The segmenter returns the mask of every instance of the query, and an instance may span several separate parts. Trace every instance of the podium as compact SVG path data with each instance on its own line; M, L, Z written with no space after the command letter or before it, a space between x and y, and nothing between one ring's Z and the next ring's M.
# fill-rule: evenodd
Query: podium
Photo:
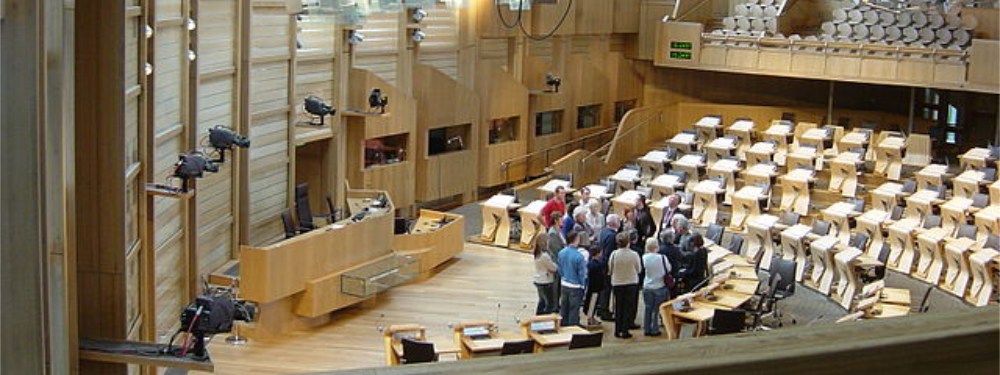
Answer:
M858 216L863 213L855 210L854 204L847 202L837 202L823 210L822 213L825 220L831 223L832 231L829 235L836 238L841 246L848 246L852 230L851 222Z
M723 133L722 118L718 116L705 116L695 123L694 127L697 132L699 144L704 145L708 144L717 138L722 136Z
M894 181L898 181L901 177L903 153L906 148L906 142L905 138L894 136L889 136L876 146L876 156L875 173L884 176L888 179Z
M697 132L688 132L682 131L682 132L675 134L671 139L667 141L667 145L686 153L697 152L699 141Z
M730 222L730 227L738 231L742 231L746 222L752 220L761 215L765 206L768 196L764 187L752 185L746 185L733 195L732 206L732 214Z
M701 225L715 224L717 220L718 216L720 196L724 194L726 190L722 182L715 180L704 180L693 188L694 198L694 202L692 214L692 222Z
M877 258L882 250L885 240L883 233L883 228L885 227L891 213L882 210L874 209L868 209L856 219L856 231L866 235L869 239L868 244L866 249L860 249L867 255L873 258Z
M938 285L941 278L944 265L944 243L945 239L949 234L942 228L932 228L924 231L917 236L918 258L917 266L911 275L932 285Z
M975 306L986 306L989 302L993 294L994 286L997 282L998 268L1000 268L1000 252L994 249L985 248L981 248L968 257L972 276L972 281L968 293L965 297L966 301Z
M755 124L753 121L746 119L741 119L736 121L728 128L724 131L728 135L735 136L738 141L738 146L736 150L736 155L739 159L744 160L746 159L746 152L753 143L753 132L755 128Z
M986 177L985 173L978 170L967 170L960 174L952 181L953 185L953 196L971 199L976 194L980 191L981 187L987 183Z
M739 160L734 158L725 158L712 163L708 168L708 174L709 178L720 178L726 180L724 204L731 204L733 195L735 191L737 173L742 170Z
M616 183L616 189L615 194L620 194L623 192L630 190L634 190L641 179L641 172L638 170L622 168L609 178Z
M747 166L751 167L761 163L770 162L774 162L774 156L777 150L777 145L772 141L766 141L762 142L757 142L745 151L745 158L747 162Z
M795 169L780 178L782 182L782 196L781 203L779 207L781 211L790 210L804 216L808 214L810 201L810 189L811 185L814 180L814 172L806 169Z
M948 172L948 168L946 165L936 164L930 164L915 172L914 176L917 182L917 189L920 190L926 189L929 185L938 186L943 186L949 180Z
M521 234L519 246L523 250L533 250L534 246L539 234L544 233L545 229L541 216L541 212L547 202L542 200L537 200L530 203L526 206L518 210L521 220Z
M840 154L830 162L831 170L831 176L828 189L832 192L839 192L843 196L852 198L856 197L858 182L859 168L864 164L863 155L853 152L847 151Z
M830 295L831 290L835 275L834 264L834 257L838 250L838 239L831 236L823 236L810 243L810 257L812 268L810 275L809 282L804 284L813 288L824 295Z
M971 276L970 272L969 257L975 244L974 240L966 238L958 238L950 241L946 244L944 249L945 267L945 274L940 286L941 289L962 299L966 294Z
M796 268L795 281L800 283L803 279L805 267L807 261L806 236L811 232L811 227L801 224L796 224L782 231L780 235L781 239L781 253L782 259L796 261Z
M642 193L636 190L628 190L612 198L612 206L614 213L624 217L624 213L626 209L632 209Z
M505 247L509 246L511 223L508 213L509 210L517 208L514 196L501 194L497 194L481 204L483 225L480 238L484 242L490 242L501 247Z
M920 218L904 218L888 226L888 239L890 250L888 268L903 273L908 274L912 273L913 261L916 256L916 250L914 244L914 234L920 224Z
M652 199L657 200L684 190L685 186L685 181L680 176L672 174L661 174L652 180L649 184L652 191Z
M638 164L640 165L643 176L651 178L665 173L664 167L666 163L672 161L666 151L658 150L653 150L638 159Z
M774 143L776 147L773 160L780 166L784 166L786 161L786 156L789 150L789 146L793 139L795 125L789 121L781 120L776 120L771 123L768 129L764 132L762 137L764 141L770 141Z
M706 144L704 149L708 159L708 163L714 163L722 159L735 157L735 150L737 149L738 139L729 136L717 138Z
M776 225L779 219L775 216L767 214L762 214L748 220L747 226L749 238L746 254L748 258L753 259L760 269L769 271L772 258L774 257L775 245L774 247L773 235Z
M975 170L986 168L988 166L991 159L991 154L990 149L986 148L977 147L968 150L967 152L959 156L961 168L964 170L976 169Z
M678 170L685 172L687 177L686 189L692 188L700 182L703 173L706 165L705 156L701 154L686 154L678 160L674 162L673 167Z

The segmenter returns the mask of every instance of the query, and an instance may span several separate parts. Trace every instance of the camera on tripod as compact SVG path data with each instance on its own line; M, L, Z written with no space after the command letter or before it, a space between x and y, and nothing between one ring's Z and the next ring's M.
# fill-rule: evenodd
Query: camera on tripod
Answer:
M231 129L222 125L218 125L209 129L209 144L219 152L219 159L213 160L211 161L219 163L225 162L225 152L233 150L234 147L247 148L251 145L249 139L238 134Z
M228 292L217 290L211 290L196 298L194 302L185 308L180 315L181 326L178 332L188 332L193 336L195 341L192 351L193 358L197 360L207 360L208 356L205 347L205 336L231 332L235 321L253 322L257 312L256 306L244 300L237 300Z
M204 172L215 173L219 171L219 166L212 161L207 159L203 153L199 151L191 151L187 153L179 155L178 160L174 167L173 177L182 179L182 191L187 192L190 188L191 179L204 177Z

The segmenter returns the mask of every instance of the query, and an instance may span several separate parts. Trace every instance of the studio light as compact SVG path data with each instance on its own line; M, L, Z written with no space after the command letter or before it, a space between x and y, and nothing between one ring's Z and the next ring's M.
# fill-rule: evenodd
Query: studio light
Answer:
M411 36L413 42L418 44L422 42L426 37L426 33L421 30L414 30Z
M349 43L352 44L356 45L362 43L364 40L364 35L360 32L356 30L354 30L350 32L349 41Z

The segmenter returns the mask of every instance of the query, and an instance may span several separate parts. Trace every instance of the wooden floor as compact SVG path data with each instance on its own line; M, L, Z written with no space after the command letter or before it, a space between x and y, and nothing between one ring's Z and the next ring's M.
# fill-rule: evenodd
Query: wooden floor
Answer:
M381 336L377 327L395 324L415 323L424 325L431 340L451 338L449 324L461 321L487 319L499 321L501 331L512 331L516 329L515 317L533 316L537 295L532 283L533 265L530 254L466 243L466 248L457 258L445 265L432 277L390 290L373 301L338 312L334 316L333 323L316 330L290 333L278 339L254 340L243 346L230 346L224 342L225 335L217 336L209 348L216 367L215 374L286 374L381 366L385 365ZM606 335L607 345L627 342ZM629 341L646 341L639 330L635 338Z

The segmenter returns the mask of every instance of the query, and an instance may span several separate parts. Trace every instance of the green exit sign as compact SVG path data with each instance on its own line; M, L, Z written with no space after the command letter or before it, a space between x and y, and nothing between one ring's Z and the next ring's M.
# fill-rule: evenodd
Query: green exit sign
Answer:
M670 48L673 49L692 50L693 46L691 42L685 42L671 41L670 44Z
M670 51L669 56L672 59L691 60L693 55L689 52L675 51Z

